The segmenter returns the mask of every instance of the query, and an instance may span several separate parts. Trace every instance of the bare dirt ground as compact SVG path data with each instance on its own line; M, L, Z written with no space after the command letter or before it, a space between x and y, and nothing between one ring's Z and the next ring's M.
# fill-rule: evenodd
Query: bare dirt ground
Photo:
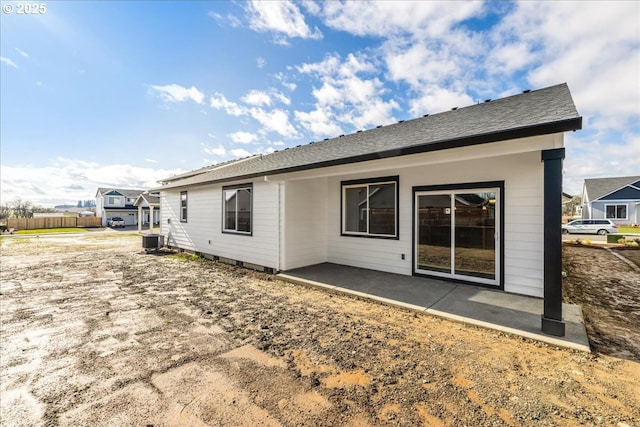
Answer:
M564 294L567 301L581 306L591 346L594 351L622 358L640 361L640 249L613 248L609 251L599 246L578 246L564 245L563 269L567 274L567 278L564 282ZM614 252L636 265L635 269L611 253Z
M372 426L384 425L481 426L636 426L640 425L640 364L633 349L611 338L594 342L599 352L592 354L556 348L542 343L397 309L372 302L284 283L272 277L183 256L141 254L139 236L89 234L81 236L2 239L0 302L1 339L0 362L0 425L7 426ZM571 250L567 286L573 299L591 270L607 294L621 294L616 287L623 279L640 283L640 275L602 249L583 263L583 252ZM629 309L627 327L639 329L637 288L633 301L619 310ZM602 334L617 334L617 328L604 328ZM600 315L596 313L589 321L598 326Z

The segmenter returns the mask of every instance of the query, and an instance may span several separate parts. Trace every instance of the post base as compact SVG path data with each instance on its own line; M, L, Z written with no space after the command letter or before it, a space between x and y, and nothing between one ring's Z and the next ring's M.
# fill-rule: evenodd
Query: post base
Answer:
M549 335L557 336L561 337L565 336L565 323L562 321L554 319L546 318L542 314L542 332L543 332Z

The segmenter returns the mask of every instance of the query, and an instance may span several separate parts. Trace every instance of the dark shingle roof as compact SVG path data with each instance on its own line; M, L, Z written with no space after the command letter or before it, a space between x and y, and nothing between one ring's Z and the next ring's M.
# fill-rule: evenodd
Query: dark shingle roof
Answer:
M227 164L196 175L173 177L160 181L166 185L158 189L253 178L259 176L290 172L358 162L505 140L582 129L582 120L577 111L566 83L550 87L424 117L284 150L265 155L260 155Z
M109 192L111 191L115 191L128 198L132 198L134 199L136 198L142 193L147 190L117 189L119 188L101 188L103 187L97 189L97 194L104 195Z
M590 201L593 201L635 182L640 180L640 176L630 176L626 177L597 178L593 179L585 179L585 189Z

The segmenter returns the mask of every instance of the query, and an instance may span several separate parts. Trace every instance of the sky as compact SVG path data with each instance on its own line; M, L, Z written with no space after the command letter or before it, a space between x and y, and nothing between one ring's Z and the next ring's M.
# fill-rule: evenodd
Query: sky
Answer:
M565 134L564 192L580 195L584 178L640 175L640 1L607 2L359 1L350 2L152 1L55 1L21 2L1 0L0 20L0 202L7 205L18 199L47 207L94 198L98 187L146 189L175 174L258 153L264 153L439 112L566 82L583 119L583 130Z

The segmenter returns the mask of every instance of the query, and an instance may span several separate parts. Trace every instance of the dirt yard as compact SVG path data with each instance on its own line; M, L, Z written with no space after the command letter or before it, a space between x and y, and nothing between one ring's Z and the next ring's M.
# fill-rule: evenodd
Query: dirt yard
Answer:
M631 330L639 331L638 306L640 274L605 251L577 248L566 251L568 299L589 301L585 311L591 332L598 331L595 354L562 349L518 337L409 312L376 303L284 283L269 276L176 255L148 255L140 252L140 236L89 233L79 236L1 239L0 336L0 425L5 426L411 426L573 426L584 425L625 427L640 425L640 370L637 335L625 335Z

